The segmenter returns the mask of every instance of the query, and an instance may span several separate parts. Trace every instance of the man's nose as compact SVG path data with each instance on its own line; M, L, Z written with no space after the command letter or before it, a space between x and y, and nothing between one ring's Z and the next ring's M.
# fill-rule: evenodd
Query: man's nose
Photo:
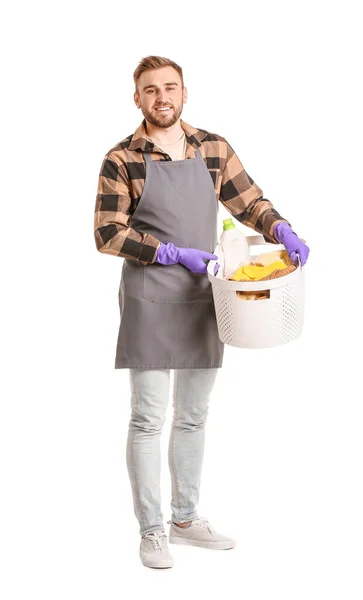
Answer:
M167 92L163 90L159 90L157 93L157 99L159 103L163 104L168 102L168 94Z

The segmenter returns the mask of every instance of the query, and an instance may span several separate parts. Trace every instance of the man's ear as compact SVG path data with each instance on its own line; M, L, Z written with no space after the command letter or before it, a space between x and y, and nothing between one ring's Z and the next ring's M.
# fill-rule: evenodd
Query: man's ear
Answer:
M187 89L185 86L183 89L183 103L186 103L188 94L187 93Z
M140 102L140 100L138 95L135 91L134 96L134 101L137 107L139 108L141 107Z

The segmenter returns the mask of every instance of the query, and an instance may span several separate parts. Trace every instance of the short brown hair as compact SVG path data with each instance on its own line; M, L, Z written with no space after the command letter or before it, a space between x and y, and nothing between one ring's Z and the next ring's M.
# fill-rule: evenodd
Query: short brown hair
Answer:
M137 84L140 77L143 72L149 69L155 69L160 68L166 66L171 66L177 71L181 78L182 88L184 88L183 75L182 68L177 64L173 61L167 58L159 56L149 56L142 59L134 72L133 76L135 84L135 89L137 93Z

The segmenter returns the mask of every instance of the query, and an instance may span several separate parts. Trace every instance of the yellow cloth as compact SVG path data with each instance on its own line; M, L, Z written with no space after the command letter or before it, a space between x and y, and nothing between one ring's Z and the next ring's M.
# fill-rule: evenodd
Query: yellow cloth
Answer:
M261 254L261 255L257 256L253 262L259 266L267 266L274 262L282 260L286 263L286 267L294 264L289 257L285 249L284 250L276 251Z
M274 262L267 266L247 265L240 267L236 272L232 278L232 280L237 281L257 281L267 276L276 270L286 269L286 263L280 260L275 262Z

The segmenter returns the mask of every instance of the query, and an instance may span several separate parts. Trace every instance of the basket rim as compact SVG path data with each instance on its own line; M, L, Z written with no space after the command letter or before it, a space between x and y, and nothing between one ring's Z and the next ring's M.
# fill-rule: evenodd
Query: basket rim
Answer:
M298 268L287 275L268 280L258 281L251 281L237 282L221 279L208 272L208 277L213 287L227 291L259 291L283 287L303 276L302 270Z
M225 291L259 291L279 288L291 283L299 278L303 277L303 271L302 267L298 267L289 274L269 280L257 281L246 281L236 282L219 278L214 275L214 266L217 260L212 260L208 262L207 270L208 278L214 288L221 289ZM262 246L279 247L284 248L283 244L272 244L264 240L263 236L259 235L254 235L252 236L246 236L246 238L250 247L256 246ZM215 254L218 247L217 245L213 254Z

